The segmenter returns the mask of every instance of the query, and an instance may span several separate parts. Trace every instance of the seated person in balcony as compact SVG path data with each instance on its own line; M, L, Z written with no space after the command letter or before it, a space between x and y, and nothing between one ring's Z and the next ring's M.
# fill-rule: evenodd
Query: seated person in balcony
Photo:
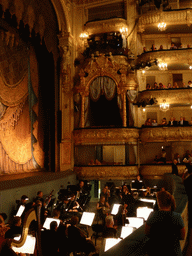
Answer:
M161 83L159 83L159 89L165 89L165 86Z
M162 149L161 156L159 160L159 161L164 163L165 165L166 163L166 153L165 149Z
M144 126L151 126L152 125L151 120L152 119L148 118L147 119L145 122Z
M187 126L188 125L188 121L185 120L185 117L182 117L181 115L180 120L179 122L178 120L178 125L181 126Z
M189 79L187 87L189 88L192 87L192 81L190 80Z
M151 256L153 255L160 256L164 255L165 256L175 255L176 256L182 256L181 248L180 245L179 240L183 240L185 237L185 229L183 221L179 213L174 212L175 206L175 200L173 196L169 192L165 191L158 191L157 194L157 198L158 210L151 213L148 218L145 225L145 233L150 239L147 245L147 255Z
M170 49L174 49L172 50L177 49L177 45L176 47L175 45L172 41Z
M146 47L143 47L143 53L147 52L147 51Z
M152 44L151 51L156 51L157 50L154 44Z
M158 82L154 82L153 90L154 89L159 89L157 83Z
M171 89L172 87L171 83L168 83L167 88L167 89Z
M167 121L166 118L163 118L160 124L160 126L166 126L167 125Z
M150 90L151 88L150 84L148 83L146 86L146 90Z
M159 50L163 50L163 45L160 45Z
M157 126L158 124L157 125L157 120L156 119L152 119L152 126Z
M114 226L114 220L112 215L108 215L107 217L106 215L105 222L105 226L103 230L103 238L117 238L117 231L115 227Z
M179 86L176 81L175 83L174 81L173 88L179 88Z
M168 125L171 126L177 126L177 122L174 117L171 117L169 122Z
M189 125L192 125L192 118L191 116L191 121L189 121Z

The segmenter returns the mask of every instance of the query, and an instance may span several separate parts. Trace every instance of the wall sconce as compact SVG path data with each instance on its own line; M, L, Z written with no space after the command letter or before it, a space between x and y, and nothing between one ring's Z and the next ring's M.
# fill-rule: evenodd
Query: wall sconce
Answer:
M82 32L84 33L81 33L79 37L81 37L79 38L83 40L88 38L89 36L87 32Z
M124 27L123 26L120 30L120 33L126 37L128 36L128 28Z
M162 62L157 64L159 65L158 66L160 70L167 70L167 63Z
M190 65L189 67L190 71L192 69L192 65Z
M166 100L163 100L163 103L160 104L160 110L165 112L169 110L170 105L167 103L166 104Z
M165 31L166 27L166 23L163 22L158 24L158 29L161 31Z

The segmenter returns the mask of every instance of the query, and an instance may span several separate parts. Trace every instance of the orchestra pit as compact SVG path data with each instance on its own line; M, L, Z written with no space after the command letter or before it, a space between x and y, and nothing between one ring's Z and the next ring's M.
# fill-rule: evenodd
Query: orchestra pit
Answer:
M192 9L191 2L186 0L50 0L1 0L0 5L0 195L0 256L45 256L49 255L60 256L154 256L165 255L192 256L191 196L192 150L192 19Z

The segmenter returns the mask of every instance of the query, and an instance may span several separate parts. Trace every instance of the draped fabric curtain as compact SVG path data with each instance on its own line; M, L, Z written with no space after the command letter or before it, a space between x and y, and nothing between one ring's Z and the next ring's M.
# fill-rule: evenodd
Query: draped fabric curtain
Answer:
M132 102L133 103L137 96L137 91L135 90L127 90L128 107L129 121L129 126L134 126L135 120L135 114L133 106Z
M95 79L93 81L90 86L90 98L89 97L85 97L85 127L91 126L90 125L89 115L89 106L90 104L89 99L91 98L94 102L98 101L101 95L105 95L106 99L108 100L112 100L114 97L116 93L116 85L114 81L114 80L109 77L105 77L98 77Z
M7 45L6 42L0 39L0 160L0 173L12 173L28 171L43 166L43 153L37 142L36 137L38 133L37 116L38 109L37 105L38 97L37 99L38 91L38 72L36 56L32 49L28 49L26 45L20 40L17 45Z
M93 101L97 101L101 95L105 95L105 96L107 100L111 100L115 95L116 91L116 85L113 79L103 76L105 77L98 77L91 83L90 88L90 96Z

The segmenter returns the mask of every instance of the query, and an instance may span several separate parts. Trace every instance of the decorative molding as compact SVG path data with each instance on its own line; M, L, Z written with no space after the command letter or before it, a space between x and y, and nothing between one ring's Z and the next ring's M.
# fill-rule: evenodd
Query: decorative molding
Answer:
M190 9L184 9L186 10L168 11L164 12L160 11L148 12L147 14L143 14L139 17L138 26L138 31L142 33L143 32L145 31L145 26L152 25L156 24L163 21L164 22L168 25L187 24L189 27L192 23L192 10Z
M114 128L112 129L84 129L74 130L74 142L77 147L77 145L96 144L112 144L116 143L120 144L124 144L128 142L135 142L138 140L139 136L139 129L129 128Z
M140 173L144 178L145 179L156 179L160 177L162 178L165 173L172 173L172 165L164 165L158 164L160 165L144 165L140 166ZM185 165L177 165L178 169L179 176L180 175L182 175L184 170L185 170Z
M97 34L105 32L105 33L109 32L113 32L120 31L120 28L125 27L127 27L127 21L125 19L119 18L115 18L113 19L104 20L98 21L93 21L86 24L85 24L84 28L84 32L86 32L90 35L93 34Z
M81 179L92 180L97 180L108 179L106 180L113 179L123 180L126 179L130 179L134 178L139 174L137 166L98 166L94 167L92 166L90 167L74 167L74 172L76 173L77 177Z
M191 126L187 127L164 127L146 128L142 128L141 131L140 135L140 139L142 143L151 142L159 142L178 141L192 141L192 130Z
M157 104L163 103L163 100L166 99L166 103L171 104L185 104L189 106L192 105L192 89L190 88L185 88L181 89L177 88L178 89L173 89L155 90L147 90L139 93L138 98L138 102L139 102L147 98L157 98L155 99L159 102Z
M182 64L190 63L192 58L192 49L190 48L182 48L184 49L169 50L153 51L144 53L140 55L138 55L137 63L146 62L147 62L153 59L157 59L158 61L162 61L167 63L168 64L173 64L173 62L178 63L184 63Z

